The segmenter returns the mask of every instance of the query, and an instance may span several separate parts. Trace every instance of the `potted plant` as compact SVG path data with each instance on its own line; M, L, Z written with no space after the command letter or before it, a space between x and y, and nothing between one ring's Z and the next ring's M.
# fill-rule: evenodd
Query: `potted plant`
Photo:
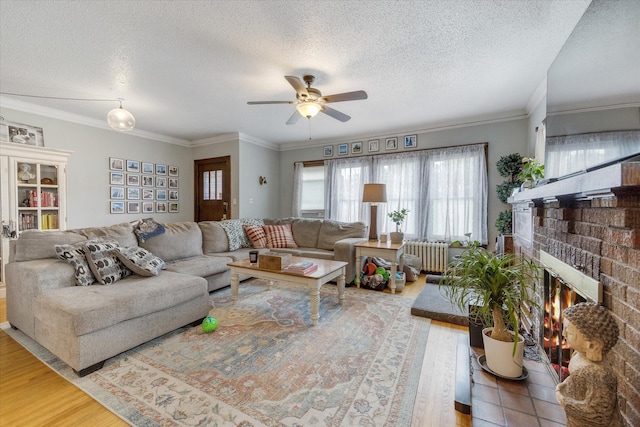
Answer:
M536 161L535 158L522 157L522 169L518 175L518 180L523 181L522 188L532 188L537 180L544 178L544 165Z
M535 289L541 269L531 261L512 254L495 255L475 244L469 247L445 272L440 283L446 297L463 311L470 305L475 306L475 319L469 319L477 323L481 322L494 326L483 329L482 334L488 368L498 375L509 378L516 378L522 376L522 365L524 342L518 331L519 321L519 312L522 302L531 306L536 306Z
M404 221L406 217L409 212L410 211L404 208L403 209L390 212L388 216L396 225L396 231L390 233L390 238L392 243L398 243L402 242L404 237L404 233L402 232L401 225Z

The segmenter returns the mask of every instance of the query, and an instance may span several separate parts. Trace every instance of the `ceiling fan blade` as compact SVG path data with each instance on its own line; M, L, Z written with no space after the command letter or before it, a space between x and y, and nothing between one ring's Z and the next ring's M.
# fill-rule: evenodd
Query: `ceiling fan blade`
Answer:
M369 98L366 92L362 90L359 91L356 91L344 93L325 96L323 98L327 103L347 101L358 100L363 100Z
M331 108L325 105L320 111L342 122L346 122L346 121L350 120L351 117L341 112Z
M292 101L254 101L250 102L247 102L247 104L252 105L271 104L293 104L296 102Z
M306 97L308 94L307 90L303 82L298 77L294 76L285 76L285 78L290 84L294 89L298 95Z
M294 124L302 117L300 113L296 110L286 123L288 125Z

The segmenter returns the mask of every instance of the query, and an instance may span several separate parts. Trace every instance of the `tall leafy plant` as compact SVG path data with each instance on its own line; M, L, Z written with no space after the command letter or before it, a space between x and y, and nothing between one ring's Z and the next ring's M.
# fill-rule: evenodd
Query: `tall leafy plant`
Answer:
M499 255L493 254L477 245L473 245L446 269L440 284L447 298L462 310L466 310L469 305L477 306L475 321L481 319L487 324L491 324L494 328L491 337L498 340L507 342L518 341L518 315L522 302L532 306L537 306L535 289L541 269L530 260L511 254Z

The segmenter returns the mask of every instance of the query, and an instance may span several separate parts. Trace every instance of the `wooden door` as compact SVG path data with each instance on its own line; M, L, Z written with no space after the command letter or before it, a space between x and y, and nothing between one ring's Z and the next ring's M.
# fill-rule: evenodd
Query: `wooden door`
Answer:
M194 161L195 179L195 221L202 221L227 219L231 217L230 206L230 156L198 160Z

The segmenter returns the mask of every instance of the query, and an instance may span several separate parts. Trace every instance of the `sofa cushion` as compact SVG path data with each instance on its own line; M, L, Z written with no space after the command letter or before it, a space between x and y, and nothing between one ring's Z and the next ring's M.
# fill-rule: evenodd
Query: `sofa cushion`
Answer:
M201 277L206 277L217 274L226 272L230 268L226 265L234 260L230 259L232 258L210 255L200 255L202 256L193 257L179 260L175 260L167 263L166 270L169 271Z
M40 319L56 318L55 324L63 325L61 333L71 333L80 336L132 319L175 306L198 297L207 298L207 280L197 277L164 271L159 276L147 277L135 275L119 281L111 286L70 287L42 293L35 298L35 311Z
M319 232L323 221L316 219L312 219L296 218L292 224L292 232L294 240L299 247L317 248Z
M360 222L346 223L329 220L324 220L320 229L318 243L317 247L321 249L333 250L335 243L339 240L347 238L366 237L367 227L366 223Z
M267 248L296 248L297 246L293 237L290 224L286 224L282 225L263 225L267 239Z
M135 273L142 276L157 276L162 269L165 268L165 262L161 259L143 248L137 246L133 247L116 247L114 250L116 255L121 262Z
M140 243L140 246L167 262L179 259L202 255L202 233L196 222L177 222L173 223L164 223L165 233L147 239L144 243Z
M71 245L67 244L54 246L58 258L70 264L74 269L74 279L76 284L80 286L88 286L96 282L96 279L89 265L85 255L85 243L96 243L100 242L97 239L89 241L82 241Z
M137 246L138 242L133 230L132 224L128 223L122 223L106 227L94 227L71 230L74 232L83 236L87 239L100 239L101 241L116 240L120 246Z
M57 258L55 247L56 244L72 244L87 240L86 238L76 233L68 231L50 231L44 232L36 230L28 230L21 233L19 238L15 242L15 250L14 261L18 262L50 258Z
M85 243L85 254L89 265L97 281L104 285L109 285L132 274L132 271L121 262L114 251L118 244L114 239L110 241L101 243L93 243L91 242Z
M228 239L225 231L221 226L218 221L203 221L198 223L198 225L201 230L203 242L203 251L205 254L212 253L227 252L229 249Z
M266 234L262 226L250 225L243 225L244 229L247 235L252 243L253 248L259 249L267 247L267 241Z

